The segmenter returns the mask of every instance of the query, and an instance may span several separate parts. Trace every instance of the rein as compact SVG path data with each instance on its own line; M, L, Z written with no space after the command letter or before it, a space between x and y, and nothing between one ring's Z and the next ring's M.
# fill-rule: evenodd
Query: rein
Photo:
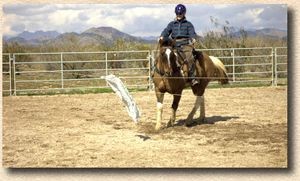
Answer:
M160 76L165 77L170 77L173 75L160 71L155 65L154 67L154 71L160 75Z

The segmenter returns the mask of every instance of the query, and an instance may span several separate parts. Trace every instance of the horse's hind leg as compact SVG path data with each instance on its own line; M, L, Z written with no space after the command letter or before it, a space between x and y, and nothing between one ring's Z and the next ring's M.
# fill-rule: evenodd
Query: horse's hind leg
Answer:
M167 127L170 127L174 125L176 118L176 113L178 106L179 103L181 98L181 95L173 95L173 101L171 111L172 111L170 119L167 125Z
M205 107L204 100L204 95L200 96L197 96L194 106L192 110L189 114L186 120L185 124L186 126L190 126L194 123L193 118L196 112L199 108L200 106L200 116L198 120L197 118L197 122L200 123L202 123L204 121L205 115L205 109L204 105Z
M200 100L201 102L200 97L201 96L197 96L196 99L193 109L192 109L187 118L185 123L187 127L188 126L189 126L193 124L193 118L196 112L200 106Z
M203 123L205 120L205 104L204 95L200 97L200 115L198 120L196 121L199 123Z

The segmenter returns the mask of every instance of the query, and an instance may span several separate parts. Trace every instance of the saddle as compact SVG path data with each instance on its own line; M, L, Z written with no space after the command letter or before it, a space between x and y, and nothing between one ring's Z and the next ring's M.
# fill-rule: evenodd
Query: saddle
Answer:
M190 57L187 57L184 52L185 51L179 50L177 50L178 54L177 55L177 63L178 67L181 67L182 73L184 77L188 78L188 82L194 79L195 79L196 75L196 61L199 61L200 64L203 59L203 55L201 51L197 51L193 48L191 51L191 53Z
M194 57L195 62L197 60L201 62L203 59L203 53L200 51L196 51L194 48L192 52L192 53Z

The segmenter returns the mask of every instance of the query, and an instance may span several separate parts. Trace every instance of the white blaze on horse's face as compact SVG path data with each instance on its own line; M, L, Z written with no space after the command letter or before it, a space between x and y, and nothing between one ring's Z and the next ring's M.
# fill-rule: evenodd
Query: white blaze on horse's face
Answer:
M172 51L168 48L167 48L165 52L167 56L168 63L169 67L171 67L170 56Z

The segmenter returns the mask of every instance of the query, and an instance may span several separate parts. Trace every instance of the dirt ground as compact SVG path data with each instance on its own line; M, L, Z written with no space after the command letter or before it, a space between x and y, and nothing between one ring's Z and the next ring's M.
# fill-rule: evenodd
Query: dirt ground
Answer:
M190 90L185 90L178 109L176 126L155 131L156 101L154 92L137 92L131 93L142 113L141 121L136 125L128 115L123 105L117 96L111 93L78 95L31 96L3 97L3 166L12 168L25 167L136 167L166 167L170 168L177 167L199 167L203 168L218 167L241 167L246 168L258 167L287 168L287 87L264 87L262 88L237 88L207 89L205 94L206 120L209 124L196 125L192 127L184 127L183 122L193 105L195 99ZM163 124L165 127L170 115L171 95L166 95L165 99L163 117Z

